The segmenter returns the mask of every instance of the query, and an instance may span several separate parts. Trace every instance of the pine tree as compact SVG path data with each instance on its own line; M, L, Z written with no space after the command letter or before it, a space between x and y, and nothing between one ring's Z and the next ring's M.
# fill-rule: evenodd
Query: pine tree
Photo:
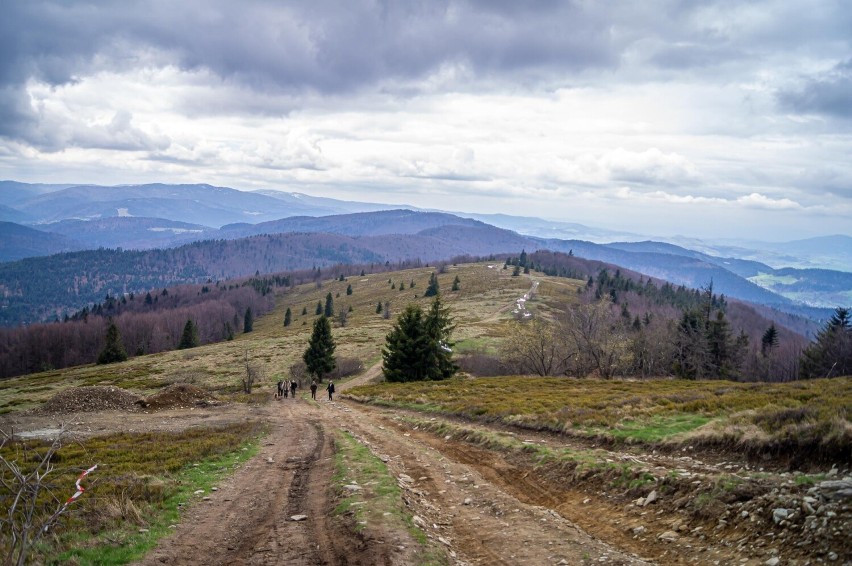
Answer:
M200 342L197 327L190 318L188 319L184 327L182 335L177 349L186 349L198 346Z
M307 315L307 306L303 307L302 314L301 312L302 316L303 316Z
M244 317L244 333L252 332L253 328L253 315L251 307L247 307Z
M287 327L291 325L292 321L292 314L291 309L292 308L288 307L285 313L284 322L284 326Z
M329 318L333 317L334 313L333 300L332 294L329 292L326 297L325 305L324 309L324 313L323 313L325 317Z
M353 292L351 284L350 283L347 287L346 294L348 295L352 295Z
M114 322L110 319L106 334L105 347L100 353L97 360L97 364L106 364L125 361L128 357L122 342L120 334L118 329Z
M375 312L377 313L375 314L381 314L382 310L382 303L380 300L377 304Z
M434 271L430 276L429 282L426 290L423 297L432 297L438 295L440 291L438 279Z
M451 291L456 291L460 290L460 279L458 275L457 274L452 284Z
M334 355L336 346L334 342L331 330L331 325L328 318L323 315L314 322L313 330L308 347L303 355L303 360L306 364L308 373L316 377L321 382L324 375L333 371L336 365Z
M318 301L315 311L315 315L317 315L318 316L323 314L323 309L322 302L320 301Z

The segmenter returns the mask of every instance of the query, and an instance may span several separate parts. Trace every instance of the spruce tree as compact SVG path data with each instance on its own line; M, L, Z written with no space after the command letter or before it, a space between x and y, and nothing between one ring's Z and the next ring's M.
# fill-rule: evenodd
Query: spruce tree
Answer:
M326 297L325 305L324 309L324 313L323 313L325 317L329 318L333 317L334 313L333 300L332 294L329 292Z
M778 346L779 340L777 328L775 326L774 322L772 322L763 335L761 341L761 352L764 357L768 356L774 348Z
M382 303L380 300L377 304L375 312L377 313L375 314L380 314L382 311Z
M318 301L315 311L315 315L317 315L318 316L323 314L323 309L322 302L320 301Z
M852 374L852 314L848 308L838 307L824 328L818 333L815 343L811 344L803 353L800 364L801 378L817 378L842 376Z
M125 361L128 357L122 342L119 330L111 318L106 332L105 347L100 353L97 360L97 364L107 364L117 362Z
M397 382L420 381L427 379L427 365L430 359L430 349L423 322L423 312L421 306L412 304L407 306L405 310L400 314L390 333L386 337L386 344L382 351L383 363L383 373L387 382Z
M291 325L292 321L292 314L291 309L292 308L288 307L285 313L284 322L284 326L287 327Z
M424 324L429 343L433 351L434 367L430 368L430 379L437 380L449 378L458 371L459 366L452 361L452 353L454 344L451 340L451 334L455 327L449 314L449 309L443 305L440 295L436 295L425 317Z
M253 328L253 315L251 307L247 307L244 317L244 333L252 332Z
M450 337L453 327L449 314L449 310L442 305L439 295L437 296L426 314L419 305L410 305L401 313L391 331L386 337L386 344L382 351L383 361L383 372L387 381L400 382L447 379L457 372L458 367L452 360L452 344Z
M347 287L346 294L348 295L352 295L353 292L351 284L350 283Z
M302 316L303 316L307 315L307 306L303 307L302 314L301 312Z
M180 342L179 341L178 349L186 349L198 346L200 342L197 327L190 318L188 319L184 327Z
M423 297L432 297L438 295L440 291L438 279L434 271L430 276L429 282L426 290Z
M308 373L316 377L321 382L324 375L333 371L336 365L334 355L336 346L334 342L331 330L331 325L328 318L323 315L314 322L312 334L307 348L303 355L303 360L306 364Z
M452 283L451 291L459 291L460 289L460 279L458 275L457 274Z

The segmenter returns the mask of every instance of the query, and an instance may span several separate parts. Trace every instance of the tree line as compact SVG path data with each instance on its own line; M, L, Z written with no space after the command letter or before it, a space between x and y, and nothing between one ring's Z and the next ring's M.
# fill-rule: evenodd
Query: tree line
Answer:
M727 379L785 381L794 379L848 375L852 368L849 360L852 341L848 309L839 308L813 342L762 316L751 306L714 294L711 281L704 289L691 289L658 281L604 264L553 252L537 252L507 259L507 266L587 281L578 291L577 299L568 302L551 317L541 317L526 323L521 322L504 345L501 360L508 371L546 375L598 375L605 378L617 375L643 377L671 376L689 379L723 378Z

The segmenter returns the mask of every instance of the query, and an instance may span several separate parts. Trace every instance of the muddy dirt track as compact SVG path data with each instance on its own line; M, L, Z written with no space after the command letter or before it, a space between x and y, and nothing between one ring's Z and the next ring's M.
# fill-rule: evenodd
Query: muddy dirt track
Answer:
M364 405L349 400L328 402L322 394L316 403L302 395L257 406L235 403L147 412L110 410L54 415L39 413L4 415L0 424L22 431L50 430L60 418L80 437L116 432L173 431L199 426L212 427L247 419L260 419L269 425L258 454L218 485L216 491L197 495L182 514L180 523L139 564L373 565L420 564L437 562L462 565L521 564L731 564L754 566L769 564L816 564L807 530L785 531L776 523L752 522L752 515L773 513L779 503L757 497L746 507L716 508L703 519L688 514L675 498L691 501L690 493L667 492L655 505L638 504L619 489L585 480L574 486L571 473L537 468L529 456L486 450L450 436L437 435L425 429L441 422L486 434L500 433L556 450L590 448L577 439ZM425 548L404 525L371 520L357 525L353 514L332 512L343 497L333 487L335 440L343 430L349 433L385 463L399 485L407 511L429 542ZM734 474L742 470L725 455L629 451L625 446L611 451L598 447L594 451L605 462L637 464L662 476L685 476L687 484L706 484L723 473ZM820 517L836 517L823 530L835 538L822 538L832 551L816 551L837 564L850 564L848 506L827 503ZM342 392L375 376L375 367L337 389ZM762 490L782 493L790 479L781 476ZM783 553L785 561L771 562Z
M452 564L579 564L590 561L611 564L644 564L643 560L591 536L549 508L524 503L457 457L464 449L443 451L430 444L430 436L404 431L390 413L353 404L322 400L317 404L291 398L276 401L257 413L270 422L270 433L264 440L260 453L204 499L200 498L183 514L181 522L140 564L263 564L313 565L318 564L418 564L418 546L405 529L394 531L366 529L357 535L345 517L333 517L334 494L328 488L333 471L333 437L337 429L345 429L383 459L404 488L403 496L416 522ZM305 514L306 519L297 522L291 517Z

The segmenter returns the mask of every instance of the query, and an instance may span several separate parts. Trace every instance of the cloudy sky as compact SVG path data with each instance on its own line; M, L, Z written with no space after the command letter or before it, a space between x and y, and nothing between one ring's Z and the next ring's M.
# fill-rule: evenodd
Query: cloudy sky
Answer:
M527 215L649 234L781 240L852 231L852 10L844 0L643 1L467 0L393 1L162 0L103 2L0 0L0 178L31 182L120 184L153 182L208 183L242 189L272 188L337 198L475 212Z

